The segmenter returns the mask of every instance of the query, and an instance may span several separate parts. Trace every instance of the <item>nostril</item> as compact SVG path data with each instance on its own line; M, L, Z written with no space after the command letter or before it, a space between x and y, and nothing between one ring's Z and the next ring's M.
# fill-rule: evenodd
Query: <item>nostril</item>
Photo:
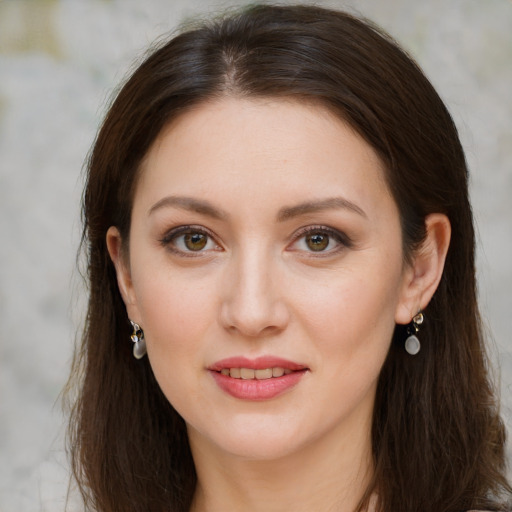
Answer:
M271 279L270 274L266 272L263 278L261 270L252 265L252 268L245 268L244 272L239 274L237 278L230 276L231 281L226 282L220 308L220 322L225 329L232 334L237 334L251 338L274 335L284 329L288 323L289 317L288 308L281 294L282 287L278 286L278 278Z

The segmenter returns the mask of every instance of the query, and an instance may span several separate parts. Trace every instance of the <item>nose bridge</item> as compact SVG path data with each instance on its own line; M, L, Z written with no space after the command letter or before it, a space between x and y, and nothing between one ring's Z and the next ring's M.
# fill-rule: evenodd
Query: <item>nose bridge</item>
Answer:
M288 317L283 297L278 285L279 279L279 269L271 250L258 243L249 243L234 253L230 266L228 281L225 288L225 295L222 307L222 316L223 322L227 328L237 331L241 334L252 337L279 331L285 327Z

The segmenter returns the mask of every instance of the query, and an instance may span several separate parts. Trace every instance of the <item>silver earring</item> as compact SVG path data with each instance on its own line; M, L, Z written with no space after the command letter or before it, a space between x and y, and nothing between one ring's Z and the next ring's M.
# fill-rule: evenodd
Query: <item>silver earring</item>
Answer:
M133 330L131 337L132 342L134 343L133 350L133 356L137 359L141 359L146 353L146 343L144 337L144 333L141 327L136 323L130 320Z
M417 315L413 319L407 330L409 335L405 342L405 350L411 355L415 355L419 353L421 346L419 339L416 335L419 331L419 326L423 323L424 319L423 313L420 310Z

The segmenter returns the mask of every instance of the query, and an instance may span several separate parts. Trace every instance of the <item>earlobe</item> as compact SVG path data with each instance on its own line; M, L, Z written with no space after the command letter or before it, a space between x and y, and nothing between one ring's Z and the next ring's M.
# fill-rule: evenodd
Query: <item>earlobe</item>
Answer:
M106 236L106 242L108 251L111 259L115 267L118 285L122 298L128 310L135 302L135 299L130 270L127 262L126 257L123 253L122 240L119 230L115 226L111 226L108 230Z
M397 307L395 318L396 323L404 325L410 323L412 318L421 310L425 309L435 292L441 279L449 246L451 234L451 226L446 214L435 213L427 216L425 220L426 236L424 241L414 254L412 262L405 271L402 286L401 298Z

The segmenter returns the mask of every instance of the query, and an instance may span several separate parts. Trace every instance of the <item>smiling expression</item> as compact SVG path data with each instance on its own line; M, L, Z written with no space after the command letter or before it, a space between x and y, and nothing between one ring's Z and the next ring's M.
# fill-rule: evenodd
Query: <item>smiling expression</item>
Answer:
M399 213L384 179L382 164L370 146L347 125L321 107L293 101L225 98L200 105L172 122L158 137L144 160L135 194L129 244L129 261L117 266L119 282L130 318L144 328L151 366L163 392L187 424L192 443L210 445L226 453L255 458L281 457L329 436L369 435L377 379L388 350L399 311L403 306L409 268L404 263Z

